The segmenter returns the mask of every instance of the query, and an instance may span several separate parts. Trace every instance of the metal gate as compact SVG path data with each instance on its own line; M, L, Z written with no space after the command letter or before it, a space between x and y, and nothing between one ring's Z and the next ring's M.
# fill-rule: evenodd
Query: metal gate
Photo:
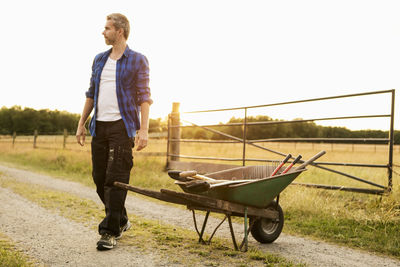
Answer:
M242 110L244 117L243 123L231 123L223 124L223 126L242 126L243 134L240 138L212 128L222 124L204 125L198 125L194 123L185 121L189 125L183 126L181 123L179 111L179 103L174 103L172 113L169 114L168 127L167 164L167 168L172 169L195 169L205 173L218 170L235 167L234 165L224 164L216 164L193 162L185 162L179 160L181 159L205 160L216 161L214 160L231 162L236 161L241 161L244 167L248 161L270 162L274 160L249 158L246 157L246 146L249 145L282 156L286 156L286 154L257 144L263 142L291 141L302 142L341 142L386 143L388 146L388 159L387 164L372 164L333 162L314 162L313 166L322 170L367 184L374 188L362 188L320 184L302 183L297 184L310 187L337 190L348 191L372 194L381 194L392 191L393 158L394 138L394 114L395 90L378 91L327 97L292 101L262 105L222 109L208 110L185 112L186 114L193 113L205 113L225 111ZM388 138L279 138L255 140L247 140L247 130L250 125L267 125L274 124L325 121L343 119L348 120L361 118L390 118L389 133ZM355 116L315 118L290 121L280 121L248 122L248 110L252 109L295 104L299 103L323 101L335 99L351 98L369 95L379 95L386 94L390 95L390 114L359 115ZM180 155L180 142L203 143L243 143L242 158L203 157L192 155ZM379 184L363 178L358 177L342 171L335 170L326 166L362 167L387 169L387 185ZM230 139L229 141L180 139L180 129L184 127L198 127Z

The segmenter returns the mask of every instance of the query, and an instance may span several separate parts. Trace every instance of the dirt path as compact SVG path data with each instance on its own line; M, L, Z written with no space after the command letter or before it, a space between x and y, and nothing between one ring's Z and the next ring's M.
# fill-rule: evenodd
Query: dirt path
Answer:
M96 232L75 222L69 220L61 216L52 213L6 189L0 188L0 215L0 231L8 236L26 253L36 259L46 266L104 266L104 263L110 263L114 266L164 266L158 255L142 254L129 247L119 246L113 251L102 252L98 252L95 247L98 237Z
M98 253L93 245L98 237L96 233L61 217L56 218L46 210L40 208L5 189L0 189L0 202L8 204L0 208L0 231L4 233L17 242L29 244L26 252L53 266L62 265L76 266L82 260L92 257L94 261L98 260L104 264L105 261L100 261L99 256L112 260L112 257L121 258L118 254L125 253L130 265L145 266L162 266L163 264L157 255L140 255L127 247L120 247L114 251L110 251L105 254ZM313 266L400 266L400 261L375 255L369 253L312 240L282 234L274 243L266 245L260 244L250 238L250 243L261 250L279 254L296 262L303 262ZM171 206L137 197L133 193L129 193L127 203L128 212L136 215L193 230L192 216L190 212ZM67 192L99 203L95 190L74 182L70 182L26 171L0 165L0 172L5 175L24 182L29 182L50 188ZM225 224L217 233L218 236L227 238L229 243L230 236L228 228ZM47 232L47 227L54 228L54 234L45 235L45 240L41 240L35 232ZM82 235L79 241L75 240L69 244L64 244L65 237L64 231L71 237ZM218 219L210 218L210 226L206 229L210 231L212 227L219 223ZM233 225L239 236L243 234L242 225L237 224ZM24 217L32 219L23 223L19 220ZM14 221L7 221L5 217L15 217ZM75 243L79 243L77 248L73 248ZM30 212L33 216L24 216ZM27 229L35 229L35 231L27 231ZM45 249L39 249L41 245ZM10 197L14 201L9 201ZM16 212L14 207L18 207ZM125 266L121 261L121 266Z

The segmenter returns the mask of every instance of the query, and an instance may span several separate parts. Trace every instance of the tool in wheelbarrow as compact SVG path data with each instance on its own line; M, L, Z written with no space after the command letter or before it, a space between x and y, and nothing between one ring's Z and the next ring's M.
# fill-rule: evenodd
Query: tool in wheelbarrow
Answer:
M171 178L177 180L175 183L185 187L191 192L196 193L203 192L213 187L221 186L238 183L247 182L249 180L218 180L202 175L197 174L197 171L185 171L171 170L167 172Z
M273 172L271 175L272 176L274 176L282 167L292 156L291 154L288 154L285 158L278 166Z
M175 183L186 187L188 189L193 192L202 192L214 187L223 186L244 182L248 182L250 180L216 180L206 176L197 174L197 171L191 170L193 171L189 171L169 170L168 173L170 177L180 182ZM290 153L286 157L273 172L270 176L274 176L281 168L292 156Z
M180 171L174 170L168 172L171 178L178 180L180 182L174 182L182 187L186 187L188 191L196 193L203 192L216 187L227 186L235 184L245 183L253 180L254 179L238 180L222 180L224 179L216 180L211 178L204 175L198 175L196 171ZM288 154L283 161L279 164L277 168L275 168L270 176L271 177L277 174L278 172L284 165L292 156L291 154ZM301 158L301 154L281 173L283 174L289 171L293 165L297 163ZM191 179L199 179L199 181L195 181Z
M196 172L198 171L193 170L189 171L169 170L168 175L172 178L181 182L190 182L194 179L202 180L207 182L211 184L219 184L227 182L236 183L244 182L248 182L248 180L225 180L221 179L219 180L213 179L204 175L201 175ZM273 172L270 176L274 176L281 168L292 156L293 155L289 154L286 157ZM291 167L294 164L292 163ZM191 184L195 184L197 183L193 183Z
M312 163L317 159L322 156L327 152L325 151L321 151L308 160L304 162L298 167L295 169L298 170L303 169L308 165Z
M227 219L235 249L247 251L248 233L250 233L258 242L265 243L270 243L277 239L282 231L284 218L282 209L274 199L299 175L304 171L306 166L325 153L324 150L297 168L292 169L284 174L278 174L274 176L270 176L275 169L274 166L262 165L264 166L247 166L211 173L205 175L208 179L219 180L227 180L238 179L247 180L247 182L211 188L205 192L195 193L180 185L184 192L179 192L171 190L163 189L156 191L136 187L123 183L115 182L114 185L121 188L164 201L187 206L188 209L192 211L195 227L199 235L199 242L204 242L203 237L210 212L223 213L225 216L224 220L217 226L207 242L211 242L212 238L220 225ZM244 237L240 247L236 242L231 220L231 216L244 217ZM198 231L195 215L197 210L206 211L206 215L200 232ZM248 226L248 217L251 223Z
M286 173L299 161L302 157L301 155L298 155L298 157L296 157L292 163L280 174L284 174Z

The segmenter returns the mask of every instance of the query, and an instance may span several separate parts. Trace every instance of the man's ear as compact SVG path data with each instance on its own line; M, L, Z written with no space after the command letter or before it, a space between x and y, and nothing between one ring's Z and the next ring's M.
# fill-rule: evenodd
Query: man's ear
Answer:
M118 33L122 36L124 36L124 32L123 28L119 28L121 29L118 29Z

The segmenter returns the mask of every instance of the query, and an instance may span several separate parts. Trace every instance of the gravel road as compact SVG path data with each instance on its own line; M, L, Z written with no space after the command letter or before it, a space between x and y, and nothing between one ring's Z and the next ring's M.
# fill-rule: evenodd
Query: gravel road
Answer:
M46 264L53 266L102 266L106 263L117 266L168 266L156 252L152 254L141 254L128 246L118 246L117 249L105 252L98 252L94 245L99 237L96 232L72 221L56 215L34 204L6 189L0 188L0 201L4 204L0 206L0 231L8 236L15 242L28 254ZM261 250L279 254L295 262L302 262L312 266L400 266L400 261L366 252L299 237L282 234L273 244L260 244L251 238L249 242ZM165 205L161 202L149 201L130 192L126 202L127 212L146 218L193 230L193 220L190 212L170 205ZM0 172L6 176L21 181L37 184L45 187L67 192L100 203L95 190L78 183L57 179L52 177L10 167L0 165ZM225 223L216 235L227 238L230 243L229 229ZM206 228L210 231L219 223L219 219L209 218L210 225ZM242 224L235 224L234 228L239 237L243 235ZM202 220L201 215L197 220Z

